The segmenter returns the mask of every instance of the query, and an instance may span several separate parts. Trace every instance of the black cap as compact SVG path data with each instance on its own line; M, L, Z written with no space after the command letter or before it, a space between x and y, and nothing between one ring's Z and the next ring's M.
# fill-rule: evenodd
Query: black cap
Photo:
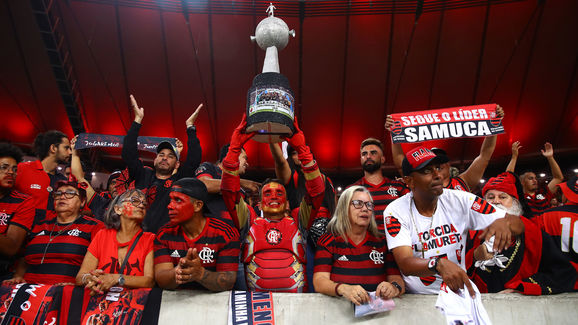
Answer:
M448 161L449 161L449 156L448 156L446 151L445 150L441 148L434 147L430 149L430 150L438 156L440 156Z
M157 147L157 151L156 149L157 155L161 150L165 149L168 149L172 151L175 155L178 161L179 160L180 160L179 154L174 145L167 141L164 141L160 143L159 144Z
M198 179L194 178L183 178L176 181L172 184L171 191L179 192L189 196L190 197L201 201L205 204L203 207L205 212L210 213L210 211L207 205L208 195L207 187L203 182Z

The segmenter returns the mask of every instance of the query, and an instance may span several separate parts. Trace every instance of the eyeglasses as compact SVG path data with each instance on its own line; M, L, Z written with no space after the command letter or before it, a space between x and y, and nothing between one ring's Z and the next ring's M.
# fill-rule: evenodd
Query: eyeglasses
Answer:
M144 198L142 199L138 197L134 196L134 197L129 198L122 201L123 202L130 202L133 206L137 207L142 204L145 208L147 205L147 203L145 199Z
M63 198L66 199L70 199L74 197L74 196L78 196L79 194L78 192L71 190L67 190L69 191L59 191L53 192L52 196L53 196L54 199L59 199Z
M363 206L364 205L368 208L366 209L373 211L375 205L371 202L369 201L365 202L361 200L352 200L351 203L356 209L361 209Z
M10 171L14 174L18 173L17 172L18 167L16 166L12 166L9 164L4 164L0 165L0 173L7 173Z

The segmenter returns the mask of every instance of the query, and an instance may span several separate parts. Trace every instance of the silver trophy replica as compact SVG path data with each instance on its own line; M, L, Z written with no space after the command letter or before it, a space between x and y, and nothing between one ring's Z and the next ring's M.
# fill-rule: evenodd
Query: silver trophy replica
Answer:
M290 35L295 37L295 31L289 29L286 23L281 19L273 16L275 7L271 3L267 10L268 16L259 23L255 31L255 36L250 37L251 41L256 41L260 48L267 51L262 72L253 79L252 86L248 92L247 101L247 123L246 132L257 132L253 139L259 142L274 143L283 141L280 136L291 136L294 131L294 96L287 78L280 73L278 54L288 43Z

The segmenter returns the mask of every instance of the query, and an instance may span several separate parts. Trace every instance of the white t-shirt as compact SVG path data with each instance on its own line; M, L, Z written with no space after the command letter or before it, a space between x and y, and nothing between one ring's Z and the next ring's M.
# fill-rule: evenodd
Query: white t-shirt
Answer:
M478 230L486 228L495 220L505 216L505 211L493 208L488 202L471 193L457 190L445 189L438 199L437 207L433 217L424 217L417 210L413 201L413 193L409 193L391 203L384 212L384 223L386 227L386 236L388 248L392 249L402 246L409 246L413 248L413 253L415 257L428 259L435 256L448 259L465 269L465 248L468 230ZM442 278L438 275L428 277L406 276L402 274L406 284L407 291L411 293L434 294L439 293ZM418 233L421 239L418 239Z

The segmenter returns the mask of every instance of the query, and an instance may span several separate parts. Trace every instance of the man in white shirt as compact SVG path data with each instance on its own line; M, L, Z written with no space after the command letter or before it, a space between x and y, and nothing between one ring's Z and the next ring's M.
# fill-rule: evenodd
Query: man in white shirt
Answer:
M486 229L481 236L488 238L495 236L494 249L500 251L509 243L511 238L510 223L519 224L519 218L494 208L486 201L470 193L456 190L444 189L440 169L440 158L427 148L420 146L406 153L402 164L404 180L412 191L390 204L383 213L388 247L392 250L397 264L402 272L408 293L437 294L443 281L452 290L457 291L464 288L464 284L473 297L475 294L465 271L465 246L468 231Z

